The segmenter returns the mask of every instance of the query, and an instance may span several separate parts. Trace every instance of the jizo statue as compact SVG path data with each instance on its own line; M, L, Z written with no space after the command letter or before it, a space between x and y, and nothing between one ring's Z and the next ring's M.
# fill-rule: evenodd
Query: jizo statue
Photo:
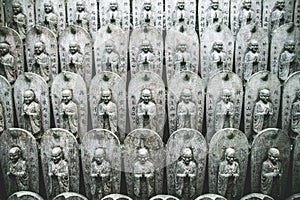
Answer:
M107 15L108 15L108 19L109 23L113 24L117 26L122 26L122 14L120 10L119 9L118 2L115 0L111 0L109 4L109 9Z
M141 51L138 55L137 60L140 71L154 71L155 63L155 56L153 52L153 50L151 44L149 40L145 39L146 40L143 40L141 47Z
M34 73L35 73L43 77L46 82L47 82L50 80L51 74L51 59L47 52L46 51L44 42L40 41L39 41L34 44L33 64L32 68Z
M194 197L196 190L196 182L197 168L197 164L195 161L192 149L190 148L183 148L182 151L181 155L179 159L176 164L175 188L176 194L180 197L184 199L189 199L193 197Z
M71 42L69 45L69 52L67 64L68 65L67 67L68 71L69 71L80 74L81 76L83 69L82 70L83 60L83 54L81 52L79 44L76 42Z
M275 4L274 8L272 8L270 19L270 23L271 31L275 30L276 29L286 23L287 18L285 8L285 0L277 0Z
M237 193L236 188L237 190L237 179L239 176L240 170L238 162L236 160L235 151L234 149L229 147L225 151L225 157L224 161L221 161L219 165L218 176L218 184L217 188L219 194L225 197L229 200L231 200L235 199Z
M268 158L264 161L262 165L261 178L261 192L274 198L275 199L279 199L281 192L280 187L282 171L281 163L280 158L280 153L278 149L273 147L268 150Z
M253 8L252 10L252 0L244 0L243 3L242 7L239 14L238 19L239 27L241 27L255 22L256 17L256 13L255 12Z
M181 27L187 27L188 23L189 23L189 19L188 12L185 7L185 0L177 0L177 2L175 10L173 14L173 23L177 30Z
M86 7L84 1L80 0L78 2L77 0L76 6L76 10L75 19L74 21L76 25L80 26L86 30L87 31L89 31L89 14L86 9Z
M140 24L142 25L155 26L155 21L154 17L155 13L153 12L156 12L152 10L152 5L151 0L145 0L143 6L142 12L140 18Z
M191 70L191 56L189 52L187 50L187 46L186 42L182 41L180 41L177 46L176 52L174 56L174 69L175 73L179 72L183 70Z
M214 42L210 57L211 61L211 66L213 74L214 73L218 71L222 71L227 69L227 55L225 51L223 49L223 42L221 41L217 41L215 42Z
M2 75L12 84L16 80L17 72L15 64L15 60L13 56L10 51L10 47L11 48L9 43L5 41L1 42L0 43L0 69L1 75Z
M252 74L253 74L259 71L261 67L262 61L261 55L260 54L258 41L253 39L249 42L247 51L246 51L243 62L244 72L244 76L243 74L244 80L248 81Z
M26 36L26 30L27 26L26 21L27 21L27 17L24 13L24 11L21 3L16 1L12 4L13 18L13 22L15 26L16 30L20 35L20 36L23 40Z
M48 28L54 32L55 33L57 32L58 24L58 15L54 12L53 3L51 2L45 2L44 5L44 15L43 22L44 26Z
M293 102L291 110L291 130L298 135L300 134L300 89L298 89L296 93L296 100Z
M110 40L109 40L105 42L105 51L103 57L104 57L103 61L102 66L103 71L108 71L113 72L119 74L120 72L119 67L120 69L120 56L116 51L116 49L112 41Z
M104 149L102 148L99 148L95 149L93 160L91 164L91 178L93 179L93 183L91 187L91 194L93 195L93 199L100 199L109 194L111 194L112 190L112 180L111 169L111 165L106 159L106 154Z
M219 4L219 0L211 0L211 4L209 8L207 9L206 14L206 26L222 23L223 19L223 11L219 8L220 2Z

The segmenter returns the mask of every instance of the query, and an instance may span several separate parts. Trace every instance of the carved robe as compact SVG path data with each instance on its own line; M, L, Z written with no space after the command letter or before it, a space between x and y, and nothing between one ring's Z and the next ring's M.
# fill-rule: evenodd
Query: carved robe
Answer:
M292 104L291 115L291 130L297 134L300 134L300 100L297 101Z
M185 10L176 9L173 14L173 22L175 27L180 28L181 25L186 26L189 22L189 17L187 11Z
M65 192L69 192L69 171L68 164L65 160L61 159L56 165L53 161L50 161L49 166L50 187L50 189L49 193L50 193L52 197L54 197L59 194Z
M89 32L89 13L84 11L80 12L77 11L75 17L75 24L83 28L87 31Z
M140 24L142 25L146 24L150 26L155 26L155 23L154 14L152 10L146 11L148 10L143 10L140 17Z
M239 23L239 27L240 27L253 23L255 20L256 15L254 10L253 9L249 9L249 10L243 8L240 12L238 17Z
M111 53L104 53L102 66L102 70L104 71L108 71L113 72L118 74L121 70L119 69L120 65L120 56L116 53L112 51Z
M263 101L259 100L259 101L255 103L253 115L253 130L256 134L266 128L269 128L272 116L274 114L273 105L271 102L264 103Z
M23 129L24 129L32 133L34 136L39 137L40 137L39 134L40 133L42 128L41 113L41 109L40 104L34 101L33 101L29 104L23 104L23 111L22 115L23 119L21 124Z
M210 57L211 55L211 71L210 75L212 75L217 72L220 71L227 70L227 57L226 53L222 51L220 52L218 52L214 50L211 54Z
M296 55L295 53L291 53L286 50L280 55L279 61L278 76L280 80L285 81L288 77L292 73L297 71L297 66Z
M215 111L215 131L222 130L220 129L227 128L232 128L233 126L234 110L234 106L232 102L225 103L222 99L221 101L217 103Z
M91 175L93 183L92 182L91 189L91 194L93 195L94 199L100 199L109 194L112 193L112 183L111 170L111 166L109 162L105 160L104 159L100 165L99 165L95 162L97 161L93 161L91 167Z
M2 68L1 71L3 71L4 74L3 74L6 79L11 83L13 83L15 81L16 77L17 73L16 75L17 70L15 69L14 62L14 57L9 53L7 53L7 54L1 57L0 58L0 67Z
M114 10L109 10L107 15L107 19L110 21L108 22L117 26L121 27L122 23L122 15L120 11L118 10L112 11Z
M213 25L213 24L222 22L223 18L223 11L219 9L215 10L211 8L209 8L208 10L207 8L206 15L206 26Z
M17 162L15 163L14 163L10 161L8 163L8 176L10 180L9 184L11 189L11 191L18 192L16 191L28 190L29 188L29 181L28 172L26 164L26 161L20 158L19 158Z
M141 102L138 105L137 113L138 121L138 127L141 128L147 128L156 131L156 115L157 113L156 108L156 104L150 101L148 104Z
M286 16L286 14L285 10L283 10L275 9L275 10L271 12L271 30L275 30L276 29L284 24L285 24L286 18L285 14Z
M16 30L19 34L22 39L25 39L26 37L26 25L27 21L26 19L26 15L22 13L17 13L19 14L14 14L13 17L13 21L16 27Z
M103 102L100 103L98 107L98 113L100 125L100 128L109 130L116 134L117 130L117 108L116 104L110 101L106 104Z
M191 70L191 58L190 53L186 52L177 51L174 56L174 68L175 73L178 72L182 71L183 70Z
M196 114L196 106L194 102L192 102L186 103L182 101L178 103L177 110L177 129L184 128L189 128L196 129L196 121L197 123Z
M48 28L54 32L55 33L57 32L58 18L57 14L53 13L55 12L51 12L49 13L44 13L44 26Z
M70 53L68 57L68 68L67 70L78 74L82 76L83 75L83 71L82 67L83 63L83 55L81 53L77 52L73 54Z
M63 103L60 104L60 127L65 129L69 131L75 135L75 137L77 137L78 127L78 109L76 103L72 102L74 101L69 101L67 104Z
M51 61L49 55L45 54L47 53L42 52L40 55L34 54L33 59L33 72L43 77L46 82L48 82L50 80L51 68Z
M138 55L137 62L138 60L138 66L140 71L154 71L155 65L155 57L153 53L151 52L146 52L148 53L142 52Z
M245 55L243 64L244 72L244 80L248 81L252 74L256 73L257 72L261 69L261 57L259 53L258 52L254 53L252 51L248 51Z

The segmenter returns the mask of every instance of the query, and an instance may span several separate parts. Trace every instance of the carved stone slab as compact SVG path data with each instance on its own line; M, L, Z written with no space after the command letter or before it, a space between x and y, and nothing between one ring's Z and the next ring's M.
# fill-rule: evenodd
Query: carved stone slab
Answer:
M154 72L159 75L162 76L163 68L163 39L161 33L156 29L152 27L147 27L145 28L138 28L134 29L131 33L129 46L130 58L131 76L136 75L136 73L143 71L148 70ZM149 57L148 60L148 64L150 69L146 70L148 68L143 66L143 61L138 58L144 56L139 56L143 53L142 49L143 43L147 43L149 45L150 51L153 55L149 62Z
M268 63L269 41L268 37L266 33L260 26L256 25L244 25L239 31L237 35L235 50L235 71L240 77L243 81L248 81L251 75L259 71L267 70Z
M164 129L166 113L165 112L165 87L163 82L159 76L153 73L149 72L143 72L136 74L136 76L129 81L128 89L128 109L130 121L130 131L140 127L149 128L153 130L159 134L163 138ZM149 106L143 106L142 94L145 89L150 91L150 97ZM142 118L143 117L142 113L148 116L148 125L144 126L141 121L140 123L139 116L139 111ZM146 112L149 114L145 114L146 110L150 110Z
M65 3L64 1L46 0L35 0L35 8L36 20L36 24L39 24L48 28L56 34L58 35L63 32L66 26L66 10Z
M204 184L206 161L208 150L206 141L202 134L196 130L183 128L177 131L172 134L168 140L166 147L166 161L167 169L168 189L168 193L183 199L192 199L202 194ZM184 174L186 170L189 170L188 179L190 180L183 180L188 178L181 177L178 175ZM190 150L192 157L188 157L186 153L186 149Z
M206 81L215 73L220 70L225 69L232 71L233 69L233 62L234 56L233 58L234 46L234 38L232 33L229 28L224 25L220 26L211 26L206 29L201 38L200 41L204 41L200 45L200 61L201 59L200 67L201 65L200 73L202 78ZM218 53L214 51L214 47L217 43L223 46L222 50Z
M41 26L35 26L30 29L26 38L26 56L28 71L38 74L43 77L45 81L51 85L53 79L58 73L58 67L59 69L58 60L58 47L56 35L53 32L46 28Z
M300 198L300 194L298 193L296 194L295 194L287 198L287 200L299 200Z
M300 27L295 26L293 23L289 23L282 26L275 31L274 31L271 43L270 62L270 68L271 72L279 77L282 81L286 80L287 76L295 71L299 71L300 70L299 66L300 60L299 52L300 54L300 44L299 40L300 34ZM286 43L290 41L294 41L295 42L294 47L295 48L293 52L294 53L288 52L290 53L284 52ZM285 74L283 69L280 74L280 66L284 69L287 68L283 66L289 63L288 65L290 69L289 69ZM293 69L290 68L295 68Z
M124 152L123 150L124 167L126 174L126 179L128 195L134 199L147 199L154 195L162 193L163 177L163 169L165 161L165 155L164 146L161 137L155 132L151 130L147 129L136 129L127 135L124 141ZM140 152L139 150L147 151L145 166L143 171L143 165L139 162ZM136 178L135 175L137 176L141 174L148 175L150 170L152 177L147 178L145 177ZM135 196L138 191L140 197ZM137 187L143 185L147 188ZM145 197L148 195L143 193L150 193L148 197ZM146 184L147 180L148 180L149 184ZM148 191L151 187L152 191ZM146 180L139 180L141 179L146 179Z
M8 196L18 191L23 190L27 190L35 192L39 192L39 171L38 150L37 143L35 139L32 134L25 130L17 128L9 128L1 135L0 140L0 149L1 155L0 160L4 181L6 192ZM18 159L15 161L10 160L10 157L14 157L11 159ZM14 167L18 167L17 169Z
M59 48L61 68L62 71L69 71L74 72L82 76L85 81L87 86L89 87L92 76L92 64L93 60L92 55L92 40L90 36L87 31L85 31L82 27L76 26L70 26L66 28L59 38ZM70 51L70 45L73 49L77 45L77 50L72 53Z
M5 129L14 127L14 107L12 93L12 87L6 79L2 76L0 76L0 89L1 87L0 94L0 134L2 134Z
M188 70L198 74L199 58L199 40L196 31L191 29L187 31L181 32L170 28L167 32L165 43L166 54L167 80L169 80L177 73L184 70Z
M68 0L66 1L67 11L67 16L69 25L73 24L81 27L85 29L94 38L97 32L98 16L97 5L97 1L95 0L78 0L74 1L72 0Z
M48 86L44 79L40 76L30 72L26 72L19 76L16 81L14 85L14 99L16 111L16 114L18 122L18 126L22 128L27 130L33 134L35 138L39 140L43 134L43 132L50 128L51 121L50 116L50 106L49 91ZM32 93L33 93L32 101L26 103L26 98L28 98L28 90L31 97Z
M270 94L268 99L269 105L273 107L273 112L269 113L269 120L264 124L268 124L269 128L273 127L277 127L277 121L279 112L281 91L280 88L280 82L276 76L267 71L262 71L255 74L251 77L246 85L245 89L244 112L244 132L249 139L254 133L254 135L258 134L254 132L253 125L254 113L255 103L260 101L259 95L260 91L264 89L268 89ZM262 120L258 125L261 124Z
M230 11L229 13L230 7L230 1L228 0L223 0L213 1L216 2L220 2L216 5L218 5L217 11L214 11L211 7L211 0L203 0L205 1L200 1L202 2L198 4L198 11L199 33L200 37L207 27L208 26L210 26L213 21L213 17L215 13L216 12L217 14L218 19L215 23L222 22L226 26L230 25L229 24L229 19Z
M125 195L121 194L111 194L109 195L108 195L101 199L102 200L131 200L133 199Z
M262 13L262 25L265 30L270 33L280 26L286 23L294 21L293 20L294 0L267 0L263 2ZM281 10L277 8L276 4L279 4L276 2L283 2L280 4L284 4L284 8Z
M241 79L237 75L233 73L228 71L224 71L213 76L209 81L207 85L206 104L206 123L207 131L206 138L208 142L209 142L214 134L219 130L223 128L239 128L241 119L242 106L243 98L243 88Z
M25 39L26 35L26 32L30 27L35 25L35 17L34 0L17 0L13 1L9 0L4 0L5 5L4 10L5 8L5 15L6 21L9 27L10 27L17 31L22 39Z
M280 154L279 159L281 163L281 176L279 180L279 185L277 185L278 189L276 192L281 193L275 197L270 194L266 194L276 199L283 199L283 197L286 193L286 189L288 177L289 170L290 154L290 140L286 132L282 130L274 128L269 128L259 133L252 143L251 152L251 192L261 192L261 181L262 167L263 163L268 157L268 152L270 148L274 147L278 149ZM273 177L269 178L273 180ZM272 188L272 186L268 187ZM273 185L274 188L274 183Z
M230 4L231 8L230 13L230 24L232 32L233 32L235 36L241 28L247 25L253 24L255 23L259 26L261 26L261 20L262 2L258 0L241 0L243 1L237 0L232 0Z
M21 191L17 192L8 197L8 199L6 200L29 200L27 199L36 200L45 200L38 194L33 192L27 191Z
M179 200L179 199L173 196L169 195L157 195L153 197L149 200Z
M53 200L87 200L89 199L80 194L72 192L66 192L61 194L60 194L56 196Z
M168 94L168 100L169 128L170 134L177 130L181 128L191 128L202 132L203 121L204 107L204 98L205 94L203 81L198 75L189 71L183 71L178 73L169 81Z
M57 128L53 128L45 132L42 138L41 143L41 155L43 175L47 196L48 199L53 198L59 194L63 192L71 191L72 192L79 192L79 176L80 172L79 165L79 146L73 134L66 130ZM56 152L58 148L61 152ZM54 159L58 160L57 164ZM61 156L58 158L56 157Z
M95 66L96 74L100 73L104 71L110 71L116 73L120 76L126 78L127 74L127 61L129 36L128 32L123 31L120 27L111 24L103 26L99 29L95 38L94 46L95 52L94 57L95 55ZM112 53L108 53L109 49L108 48L112 49Z
M53 112L55 122L55 126L61 128L69 128L73 134L82 139L84 135L87 131L88 121L87 91L84 81L81 76L71 72L63 72L56 76L53 82L51 90L51 93ZM62 95L65 90L71 91L71 101L67 104L70 106L66 106L72 114L70 115L65 113L65 114L69 116L64 116L63 109L62 110L63 103L63 99Z
M249 147L248 141L244 133L236 129L229 128L218 131L213 137L209 145L208 170L209 168L209 192L217 194L221 191L223 192L227 187L227 183L221 181L220 176L218 181L218 173L222 173L220 167L221 163L225 162L226 158L225 153L228 148L234 149L235 153L234 155L235 159L234 163L237 162L239 169L238 176L234 178L236 182L235 183L232 189L235 190L235 195L236 199L241 198L243 194L246 176L247 170Z
M203 195L202 195L195 199L196 200L225 200L227 199L222 196L217 194L205 194Z
M86 196L87 194L88 199L99 199L109 194L116 193L120 193L121 177L121 149L120 142L116 135L111 132L107 130L101 129L93 129L87 133L86 137L83 138L82 142L81 157L84 177ZM98 164L96 159L102 159L103 159L102 163ZM99 173L99 177L94 177L95 173ZM108 177L101 176L101 174L107 174ZM97 153L101 151L101 155ZM98 169L101 172L97 172Z
M165 3L165 8L166 28L167 30L172 29L170 28L174 27L179 30L181 25L189 27L187 28L189 29L193 29L194 31L196 24L196 1L194 0L177 0L175 1L171 0L167 0ZM184 7L182 10L178 8L178 4L182 4ZM184 20L183 22L180 22L179 19Z
M241 200L274 200L273 198L267 195L260 193L253 193L249 194L241 198Z
M149 0L145 1L141 0L133 0L132 3L133 26L133 30L139 27L143 27L144 25L153 26L161 33L163 31L164 25L163 21L164 19L164 5L162 0ZM145 4L149 4L145 6L150 6L150 10L146 12L144 8ZM150 20L151 21L147 22L147 13Z
M122 142L125 138L126 126L126 115L127 111L126 100L126 82L120 77L116 74L111 72L102 72L97 75L92 79L90 88L89 93L89 103L91 112L92 120L92 124L93 128L106 128L105 122L101 119L99 113L102 112L100 108L104 105L104 100L102 96L105 91L110 90L111 94L111 98L110 103L107 103L109 115L109 123L117 123L109 127L111 132L112 130L118 137ZM116 132L113 131L116 129Z
M294 145L292 165L292 192L293 194L298 193L300 192L299 186L300 182L300 163L300 137L299 135L295 138L294 143Z
M299 84L300 80L300 72L295 72L297 73L294 73L285 81L283 85L282 106L282 112L281 114L282 118L281 122L281 126L283 130L287 130L290 137L294 139L296 136L300 134L299 112L299 97L300 93L299 92L300 88Z
M14 82L18 75L19 75L24 72L24 53L23 44L22 40L19 35L16 31L8 27L1 26L0 29L0 43L8 43L9 53L4 56L1 56L1 59L3 59L3 63L0 64L1 68L3 68L3 64L6 64L7 68L8 69L4 71L3 69L0 70L2 76L6 77L11 84L14 83Z
M105 26L109 24L113 24L120 27L123 30L127 32L130 30L130 25L131 27L130 20L130 4L128 0L121 0L117 1L113 0L105 1L107 0L100 0L99 2L100 6L99 7L100 27L101 27Z
M300 2L298 1L295 2L294 18L294 23L297 24L295 25L299 27L300 25Z

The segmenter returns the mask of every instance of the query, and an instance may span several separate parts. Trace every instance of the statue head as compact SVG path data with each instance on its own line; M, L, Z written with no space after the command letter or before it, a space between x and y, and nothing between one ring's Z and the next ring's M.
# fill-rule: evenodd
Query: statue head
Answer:
M295 40L291 40L293 39L285 41L284 48L286 50L291 53L294 53L295 52L295 48L296 44Z
M105 155L105 150L102 148L98 148L96 149L95 150L93 160L97 162L96 163L99 165L102 164L102 163L105 158L106 154Z
M45 46L44 42L40 41L39 41L35 43L34 46L34 50L35 54L39 55L42 54L45 50Z
M275 164L279 161L280 157L280 153L278 149L273 147L269 149L268 154L268 158L271 162Z
M186 147L187 148L183 148L182 151L181 158L187 166L193 159L193 153L191 149Z
M47 14L52 12L53 10L53 4L51 2L48 2L44 3L44 10L46 14L47 12Z
M217 10L219 7L219 0L211 0L211 7L212 9Z
M107 104L111 101L112 93L111 95L111 90L109 89L104 89L102 92L101 100L106 104Z
M151 0L145 0L144 3L143 8L145 9L143 10L150 11L152 7Z
M253 39L253 40L250 41L249 46L249 50L253 52L254 53L258 52L258 46L259 48L258 41Z
M216 41L215 43L214 41L213 48L213 49L219 53L223 51L223 42L221 41Z
M299 88L296 92L296 98L300 100L300 90Z
M145 88L145 89L142 90L142 95L141 93L142 98L141 96L143 102L146 104L147 104L151 101L152 97L152 94L150 89Z
M180 41L177 46L177 49L181 52L185 52L187 48L187 46L185 42L186 41Z
M69 52L72 54L74 54L80 51L80 47L78 43L76 42L71 42L69 45Z
M285 0L277 0L275 4L275 8L279 10L283 10L285 7Z
M116 0L111 0L109 4L109 6L112 11L116 11L118 8L118 4Z
M64 89L62 92L62 102L66 103L65 104L69 103L72 99L73 96L72 91L73 90L68 89Z
M105 42L105 49L107 53L109 53L113 52L114 46L113 42L110 40L109 40Z
M149 158L149 154L147 149L146 148L142 148L138 150L138 160L141 164L145 164L146 162L146 160L147 162Z
M1 42L0 45L0 55L3 56L9 53L10 48L10 44L8 42L4 41L5 42Z
M232 93L229 89L224 89L222 92L222 100L226 103L230 102Z
M61 147L54 147L51 152L51 159L56 165L63 157L63 152Z
M144 41L143 39L142 46L142 50L145 54L146 53L150 52L151 48L151 44L149 40L145 39Z
M22 5L20 2L16 2L16 0L12 5L12 9L14 14L16 15L17 14L22 13L23 10Z
M268 89L261 89L259 92L259 99L263 101L265 103L267 103L269 100L270 94L270 90Z
M185 8L185 1L183 0L177 0L177 8L181 10L184 10Z
M250 10L252 5L252 1L250 0L244 0L243 3L243 8L247 9L245 10Z
M76 7L77 11L79 12L83 12L85 9L85 5L83 1L79 0L78 2L77 0Z
M16 146L15 146L11 148L8 153L9 154L9 158L11 162L15 163L18 162L19 158L21 158L22 151L21 151L20 147Z
M186 88L182 90L181 94L181 98L183 102L187 104L188 103L190 102L192 97L192 93L190 89Z
M24 100L25 105L26 104L29 104L34 101L35 97L35 94L33 90L29 89L25 91L23 96Z
M230 147L226 149L225 152L225 158L228 163L231 164L235 161L235 150L232 148Z

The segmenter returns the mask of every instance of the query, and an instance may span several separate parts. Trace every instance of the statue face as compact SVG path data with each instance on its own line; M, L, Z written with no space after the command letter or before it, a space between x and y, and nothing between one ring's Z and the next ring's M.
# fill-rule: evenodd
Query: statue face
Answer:
M300 90L298 90L296 94L296 96L300 101Z
M261 91L259 97L260 97L260 101L261 100L265 103L267 103L269 100L270 95L269 91Z
M110 4L110 8L112 11L116 11L118 9L118 5L117 2L111 2Z
M142 45L142 50L144 53L148 53L150 50L150 44L146 41L144 41Z
M277 149L270 149L268 156L269 160L274 164L276 164L279 160L279 155L280 157L279 152Z
M246 10L250 10L251 8L252 2L248 0L244 1L243 5Z
M85 8L82 2L77 2L76 7L78 12L81 12L85 10Z
M227 154L226 157L226 161L230 164L232 164L234 162L235 158L234 152L231 152Z
M220 53L223 49L223 43L218 42L214 44L216 45L215 46L214 49L218 52Z
M184 10L185 6L185 2L183 1L178 1L177 4L178 9L183 10Z
M22 13L22 8L20 4L18 3L16 3L12 5L12 9L14 14L16 15L17 14Z
M53 8L51 4L44 4L44 10L47 14L52 12L53 10Z
M148 104L151 99L151 91L147 89L145 89L144 91L143 89L142 95L142 99L144 103Z
M295 44L292 42L288 44L287 43L286 47L285 47L288 52L293 53L295 52Z
M285 1L284 0L280 0L276 2L276 8L280 10L283 10L285 7Z
M104 155L104 150L100 149L96 149L94 157L94 159L98 165L102 164L103 161L105 156Z
M68 103L70 102L72 98L72 94L70 90L64 90L62 93L62 101L67 104Z
M111 98L111 94L110 91L106 90L108 91L103 91L102 95L102 99L105 104L106 102L106 104L110 102Z
M219 1L217 0L212 0L211 3L211 8L215 10L217 10L219 7Z
M181 97L184 103L189 103L191 99L191 91L188 89L187 89L183 91Z
M78 52L78 46L75 44L70 44L69 47L69 52L72 54L74 54Z
M189 149L185 149L182 156L182 159L186 165L190 163L192 160L192 151Z
M226 91L224 92L223 93L222 98L225 103L226 103L230 102L231 96L231 92L230 91Z
M9 46L6 44L1 43L0 46L0 55L2 56L6 55L9 51Z
M148 152L140 152L138 155L138 160L139 160L141 164L145 164L148 159Z
M40 55L44 50L44 48L42 44L40 43L36 43L34 47L34 50L35 54Z
M51 157L52 161L56 164L60 161L62 156L61 157L61 153L60 153L56 155L52 155Z
M151 2L145 2L144 5L144 10L149 11L150 11L152 6L151 7Z
M34 95L33 91L29 90L27 90L26 92L25 90L24 97L24 103L26 104L30 104L34 99Z
M111 53L113 51L113 47L112 44L106 44L105 47L107 53Z
M19 151L15 150L17 149L12 148L9 152L9 157L10 161L13 161L11 162L16 163L19 159L20 158Z
M256 43L251 43L250 47L248 48L254 53L256 53L258 50L258 43L254 42Z
M186 50L186 44L182 43L180 44L179 44L178 48L181 52L185 52Z
M54 163L57 164L62 158L62 149L59 147L54 147L52 150L51 154L51 158Z

